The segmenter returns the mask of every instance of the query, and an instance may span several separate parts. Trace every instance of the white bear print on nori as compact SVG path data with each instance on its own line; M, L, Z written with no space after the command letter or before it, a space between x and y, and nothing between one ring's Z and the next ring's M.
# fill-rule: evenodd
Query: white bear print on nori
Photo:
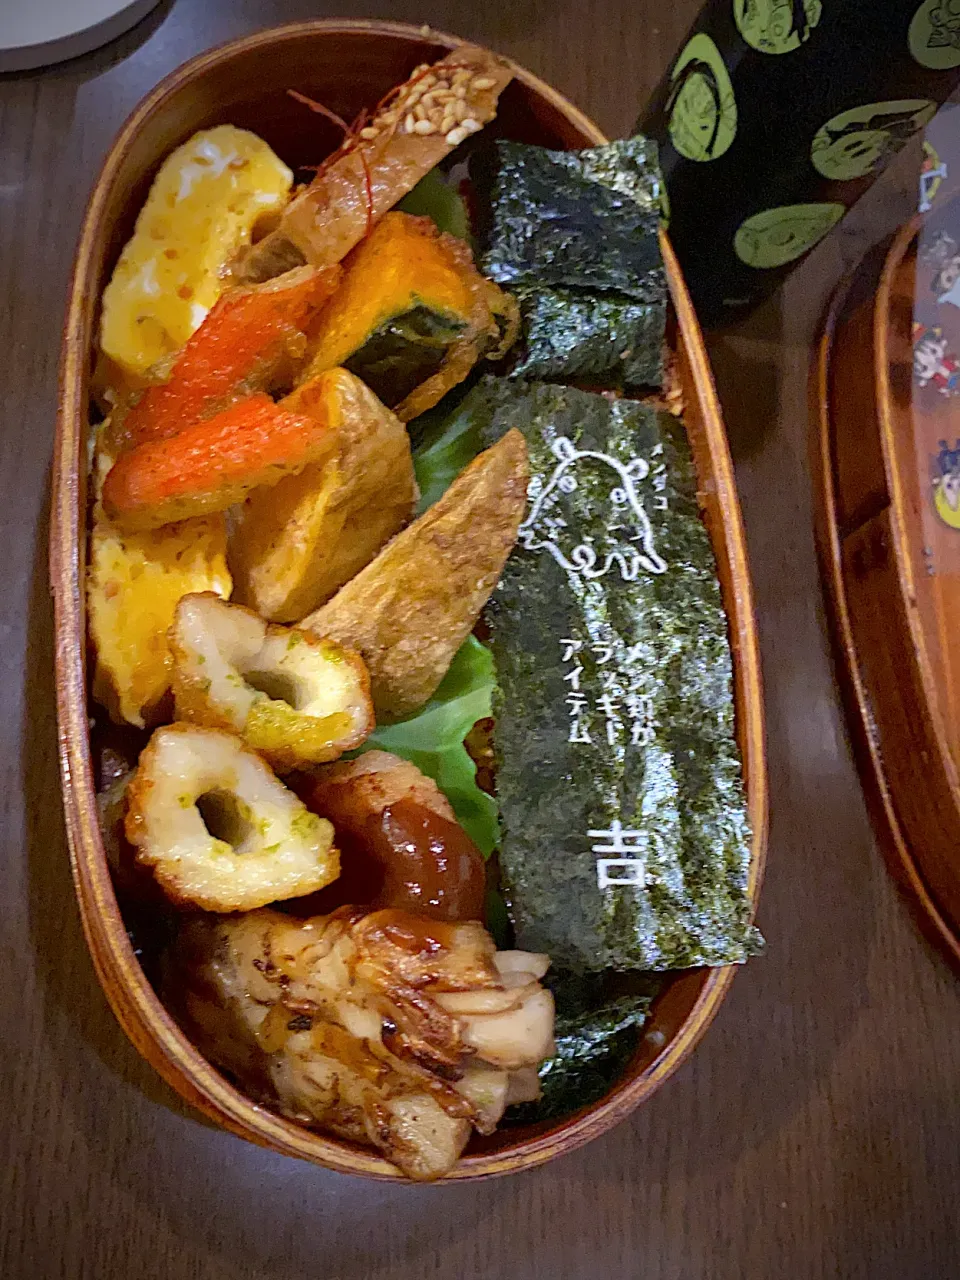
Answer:
M560 387L485 378L470 395L488 445L514 425L524 433L531 455L530 505L518 541L488 610L498 682L494 713L502 841L500 859L519 946L548 952L558 966L581 970L663 970L743 961L761 945L746 896L750 832L735 730L731 654L712 548L698 511L694 470L684 429L677 420L642 404Z

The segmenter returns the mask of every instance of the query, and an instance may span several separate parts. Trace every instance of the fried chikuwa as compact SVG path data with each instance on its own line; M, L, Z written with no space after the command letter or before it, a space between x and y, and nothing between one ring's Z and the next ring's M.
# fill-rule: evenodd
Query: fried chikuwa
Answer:
M336 643L295 629L271 625L245 607L226 603L213 593L186 595L178 604L169 640L174 659L173 684L177 720L235 732L279 770L336 760L342 753L359 745L375 727L367 671L360 656Z
M126 837L137 850L138 864L152 868L155 879L172 902L214 912L248 911L268 903L312 893L330 883L340 872L331 823L308 811L301 801L277 779L266 763L232 734L176 723L156 730L141 755L136 772L127 789Z

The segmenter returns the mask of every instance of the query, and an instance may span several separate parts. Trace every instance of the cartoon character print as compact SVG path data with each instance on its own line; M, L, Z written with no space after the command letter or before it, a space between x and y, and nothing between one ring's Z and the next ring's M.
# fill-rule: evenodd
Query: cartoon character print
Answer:
M913 371L915 379L921 388L931 386L942 395L954 395L960 392L960 362L954 355L947 352L947 342L939 326L928 330L921 325L914 325Z
M821 0L734 0L734 16L738 28L746 43L760 52L779 55L794 51L807 41L820 20L822 9Z
M943 0L929 10L930 33L927 43L929 48L949 48L960 50L960 4L955 0Z
M940 440L940 453L934 458L932 479L934 494L934 504L939 516L946 524L955 529L960 529L960 440L957 440L955 447L950 449L945 440Z
M551 448L559 463L544 486L541 477L533 477L528 491L532 501L531 509L519 530L518 544L529 551L546 550L565 571L591 579L601 578L616 565L624 582L636 580L641 570L656 574L664 574L668 566L655 550L652 527L635 485L649 474L649 462L636 457L626 465L601 451L577 450L569 437L558 437ZM598 548L590 536L571 547L572 537L566 534L568 526L562 514L562 496L574 492L587 477L586 468L610 468L610 487L605 496L607 508L615 517L614 522L607 524L602 545Z
M750 216L739 227L734 238L734 252L746 265L758 269L776 268L795 260L814 246L843 216L846 207L838 203L811 203L771 208Z
M931 289L938 302L949 302L960 308L960 247L952 236L943 231L939 231L924 244L919 255L921 263L934 271L931 281Z
M929 211L940 187L948 174L948 168L930 142L924 139L923 146L923 158L919 180L919 198L918 211L923 214Z
M960 0L921 0L908 28L908 47L913 58L922 66L936 70L952 69L960 65Z
M826 122L814 137L811 148L811 160L815 168L828 179L840 181L861 178L879 172L914 133L930 120L936 111L936 103L927 99L909 99L868 104L842 112Z
M711 38L702 32L694 35L682 51L672 71L670 90L665 109L671 142L679 154L694 162L709 162L723 155L733 142L737 127L737 108L730 77L719 50Z

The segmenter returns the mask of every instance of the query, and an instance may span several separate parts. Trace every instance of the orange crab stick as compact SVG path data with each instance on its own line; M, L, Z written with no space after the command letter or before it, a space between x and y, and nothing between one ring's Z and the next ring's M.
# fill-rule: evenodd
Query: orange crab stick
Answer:
M238 396L268 389L289 362L302 354L305 343L303 331L311 317L336 288L342 270L337 266L320 270L299 268L265 285L233 290L222 297L182 349L166 381L151 387L118 423L114 443L117 451L125 451L150 441L160 441L176 435L186 426L223 409Z
M240 501L255 487L271 485L325 456L332 447L335 435L328 417L319 404L309 416L286 409L259 392L166 439L145 442L120 458L108 474L101 493L105 512L120 528L131 531L154 528L190 517L220 511Z

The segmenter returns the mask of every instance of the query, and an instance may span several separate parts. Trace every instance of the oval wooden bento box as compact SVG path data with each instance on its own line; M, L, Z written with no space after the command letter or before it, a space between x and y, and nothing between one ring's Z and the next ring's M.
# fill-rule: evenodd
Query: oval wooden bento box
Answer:
M815 362L812 385L817 436L820 552L843 688L857 754L880 839L892 871L918 907L922 924L955 964L960 965L960 727L954 683L960 670L957 620L960 615L960 533L933 517L931 487L917 451L935 451L953 416L953 435L960 435L960 414L945 400L939 406L914 398L912 332L917 240L923 221L918 217L901 229L884 254L873 254L837 292L830 307Z
M207 1063L165 1011L133 954L109 874L97 821L89 732L83 588L87 515L86 480L89 387L99 296L161 160L195 130L226 121L258 131L290 165L314 162L338 141L331 132L318 148L316 116L308 119L284 91L297 87L348 118L405 78L420 61L435 60L460 42L452 36L388 22L311 22L263 32L200 56L169 76L135 111L123 128L98 178L83 226L68 308L62 357L50 569L56 608L56 660L62 775L73 870L85 932L101 982L121 1024L137 1048L184 1098L237 1135L334 1169L380 1178L399 1178L393 1167L367 1151L304 1129L254 1105ZM675 344L707 522L714 542L734 649L738 731L746 769L754 843L749 888L754 903L761 883L767 824L767 797L758 648L740 512L717 399L699 329L670 245L663 240L675 316ZM685 972L674 978L659 998L642 1043L622 1081L599 1103L557 1124L510 1130L473 1143L450 1177L460 1179L496 1176L530 1167L583 1144L615 1124L652 1093L690 1052L711 1020L731 983L734 968ZM599 130L563 97L520 67L503 97L496 127L506 136L559 149L605 142Z

